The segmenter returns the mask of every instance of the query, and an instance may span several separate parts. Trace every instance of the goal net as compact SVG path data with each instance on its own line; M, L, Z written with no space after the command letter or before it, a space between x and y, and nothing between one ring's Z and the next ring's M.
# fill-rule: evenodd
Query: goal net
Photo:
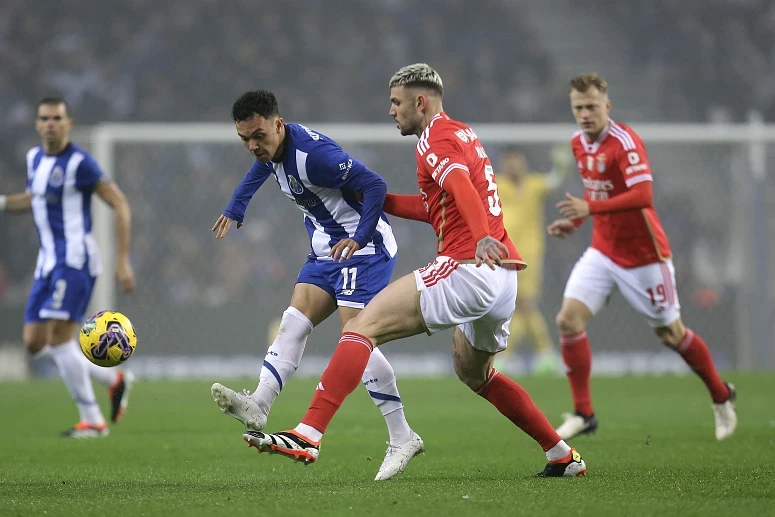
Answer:
M229 124L126 124L96 126L80 135L107 173L115 178L131 202L133 213L132 259L138 279L137 291L127 296L117 291L108 273L98 282L94 308L114 307L128 314L138 329L140 343L135 361L140 368L154 369L142 359L152 357L168 375L169 370L255 374L273 334L278 317L288 305L295 278L310 248L300 212L268 181L252 200L242 230L233 229L225 240L216 241L210 229L252 161ZM654 176L654 201L671 243L684 322L706 338L721 368L772 368L775 364L773 351L772 218L772 182L765 173L774 158L775 128L754 122L742 125L633 125L646 142ZM588 328L598 372L674 371L685 368L673 353L663 349L645 322L617 292ZM344 149L385 177L392 193L416 193L414 138L400 137L391 125L308 124L312 128L337 140ZM549 171L553 146L567 145L574 128L568 125L472 125L497 168L504 151L513 147L525 153L533 171ZM540 306L557 344L554 316L560 307L565 282L575 262L589 243L591 223L567 241L547 239ZM428 337L423 335L388 345L386 353L417 373L449 371L450 331ZM435 236L429 226L392 217L391 221L399 246L396 277L428 263L434 256ZM340 330L336 315L315 330L307 346L307 368L322 368L335 347ZM562 186L548 197L544 209L547 222L558 216L554 205L567 191L579 196L584 190L572 163ZM101 206L97 231L107 266L111 268L114 239L110 211ZM534 346L523 341L516 370L528 364ZM220 361L236 356L237 363Z

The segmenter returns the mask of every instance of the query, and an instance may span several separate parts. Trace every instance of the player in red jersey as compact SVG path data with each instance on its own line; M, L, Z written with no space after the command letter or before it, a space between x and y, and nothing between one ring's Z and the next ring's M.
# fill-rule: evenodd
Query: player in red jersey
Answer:
M516 305L517 273L524 265L504 229L494 173L484 148L471 128L448 117L442 109L443 84L437 72L424 63L401 68L391 79L391 114L403 135L416 135L419 139L416 152L419 195L388 195L383 210L390 214L432 224L438 237L436 261L390 284L367 304L361 313L346 324L337 348L319 384L307 413L294 430L273 434L249 431L242 437L261 451L280 454L309 463L318 459L320 441L330 421L344 400L357 386L373 348L394 340L423 333L429 334L454 327L453 350L454 368L460 380L485 399L542 446L549 461L539 477L582 476L587 470L580 455L563 441L523 388L491 367L495 354L506 347L509 324Z
M585 189L584 199L566 194L566 199L556 205L564 217L547 226L548 234L562 238L570 236L590 215L593 219L592 243L576 264L567 282L561 309L556 319L561 336L562 352L574 402L574 413L564 414L565 421L556 431L565 439L596 430L597 422L591 402L590 388L591 352L585 329L592 316L603 307L614 290L618 288L630 305L644 316L663 344L677 351L704 382L712 397L717 440L731 437L737 424L734 387L719 377L707 346L700 336L684 326L681 318L669 243L652 203L652 174L644 144L632 129L609 118L611 103L607 95L607 83L596 74L584 74L570 80L570 98L573 114L581 130L574 134L571 144Z

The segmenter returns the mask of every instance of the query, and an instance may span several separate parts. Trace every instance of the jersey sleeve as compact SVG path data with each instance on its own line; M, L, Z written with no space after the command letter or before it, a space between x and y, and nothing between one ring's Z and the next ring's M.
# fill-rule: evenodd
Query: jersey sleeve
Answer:
M626 186L629 188L641 182L653 180L645 147L639 137L627 132L626 138L623 138L621 148L617 157L617 161L618 167L622 174Z
M358 160L352 157L338 146L330 142L314 150L307 158L306 173L309 180L315 186L334 189L348 189L361 192L363 187L377 178L382 178Z
M310 154L307 159L306 170L307 177L312 184L321 187L336 189L344 189L361 192L363 196L362 206L359 207L360 219L355 232L351 238L357 242L362 248L371 240L380 218L387 190L387 185L383 178L371 170L358 160L353 158L336 144L329 143L320 147Z
M97 162L90 155L86 155L79 165L76 171L76 178L75 185L78 190L83 191L93 191L97 185L104 176Z
M455 170L461 170L470 176L470 171L460 150L461 149L448 139L440 138L431 141L428 146L426 151L420 155L418 163L421 163L424 169L441 188L444 188L444 182L450 173Z
M264 166L259 160L256 160L241 182L236 188L223 214L233 220L239 222L243 222L247 207L252 197L266 180L270 174L268 167Z

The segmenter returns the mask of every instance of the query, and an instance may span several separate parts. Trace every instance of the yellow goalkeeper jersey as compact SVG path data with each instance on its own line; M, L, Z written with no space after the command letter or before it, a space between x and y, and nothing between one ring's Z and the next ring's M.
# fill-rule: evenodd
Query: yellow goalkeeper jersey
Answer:
M544 252L545 238L545 230L544 211L547 194L559 185L557 174L551 173L547 174L531 173L523 178L519 185L504 176L497 178L498 191L503 208L504 226L509 236L516 246L520 254L529 265L530 259L540 260Z

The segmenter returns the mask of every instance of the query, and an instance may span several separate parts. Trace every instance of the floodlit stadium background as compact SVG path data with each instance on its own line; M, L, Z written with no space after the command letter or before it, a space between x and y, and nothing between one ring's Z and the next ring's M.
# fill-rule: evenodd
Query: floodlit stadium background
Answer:
M293 0L258 8L254 3L189 0L109 2L41 0L33 11L21 0L3 0L0 13L0 193L24 189L24 152L38 141L33 129L34 107L39 98L55 92L66 96L76 121L75 141L95 153L126 193L134 212L132 256L139 287L130 296L111 292L112 271L100 279L95 299L127 314L138 328L139 344L132 368L147 375L257 374L274 319L287 307L294 280L310 246L299 212L268 182L252 201L245 226L217 243L209 230L252 160L235 137L228 141L230 103L244 90L258 88L276 91L284 119L331 129L345 149L385 177L392 192L415 192L413 140L391 133L387 82L395 69L420 60L435 66L445 81L445 111L478 131L497 171L502 151L515 147L525 151L535 171L549 170L551 146L568 141L573 129L567 98L567 78L594 70L609 80L613 119L630 124L644 136L655 177L655 203L672 245L684 321L705 336L720 368L775 369L773 338L773 252L775 212L772 171L775 160L775 78L775 5L765 1L607 2L529 1L388 0L312 2ZM0 377L18 374L26 364L20 342L23 311L34 268L37 239L31 216L0 216L0 351ZM617 295L588 329L599 372L669 371L685 369L679 357L661 348L644 321ZM567 275L589 241L590 222L571 241L548 240L541 308L550 324L558 310ZM422 336L391 344L385 350L399 375L448 372L450 332L429 338ZM391 218L400 249L396 276L432 261L435 242L431 227ZM335 316L312 335L300 371L319 371L336 345L339 322ZM583 190L572 164L571 172L545 208L547 219L555 217L554 200ZM193 138L195 126L137 128L137 123L219 123ZM361 123L383 137L360 142ZM518 369L533 351L523 346ZM128 137L146 133L145 141Z

